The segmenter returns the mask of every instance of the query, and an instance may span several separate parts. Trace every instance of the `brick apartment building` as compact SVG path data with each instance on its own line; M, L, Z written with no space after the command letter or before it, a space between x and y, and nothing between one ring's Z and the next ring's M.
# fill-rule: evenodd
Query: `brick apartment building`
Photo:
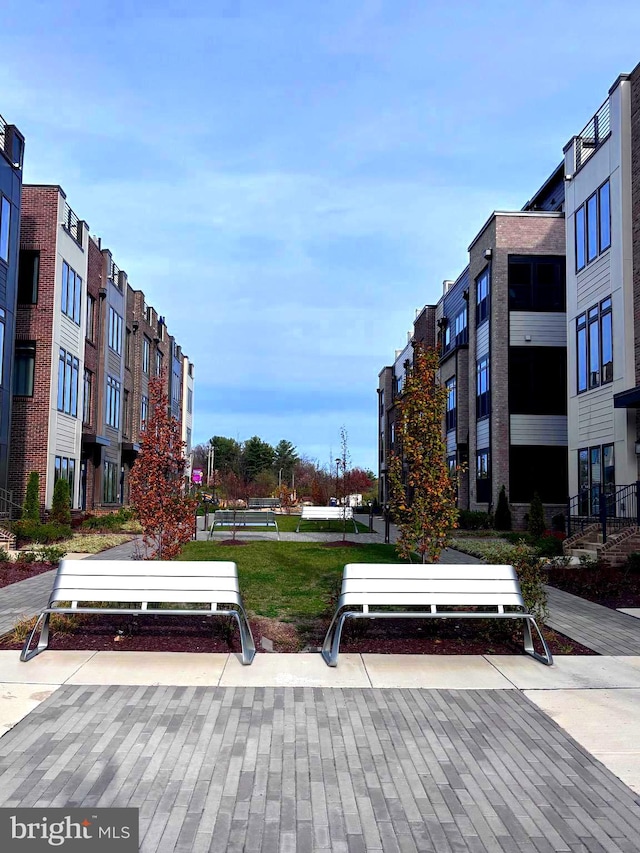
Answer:
M517 523L521 522L535 491L541 495L549 516L564 508L567 489L566 346L564 190L563 171L560 165L521 211L494 211L469 246L469 263L455 281L445 281L442 298L424 317L433 327L422 339L437 343L440 353L440 380L448 392L443 428L449 467L464 466L457 497L459 508L487 511L495 508L500 487L505 485ZM402 388L403 372L411 346L397 352L395 364L382 370L379 381L380 455L380 498L386 500L386 474L389 452L393 450L395 401Z
M139 441L147 413L149 376L161 373L177 346L167 333L164 320L145 304L144 294L131 288L126 273L116 265L111 251L89 232L89 226L75 215L59 186L23 186L20 255L21 280L32 281L32 288L20 288L17 313L13 410L9 481L18 501L22 501L29 472L39 471L42 507L50 508L55 481L62 476L69 481L73 508L92 510L117 507L128 501L128 475L139 450ZM180 405L171 407L172 414L182 422L182 356L180 352L180 368L167 383L167 394L178 383Z
M0 115L0 512L9 512L11 495L7 493L12 401L12 387L15 328L15 318L18 278L19 240L24 139L22 135L14 125L7 124Z

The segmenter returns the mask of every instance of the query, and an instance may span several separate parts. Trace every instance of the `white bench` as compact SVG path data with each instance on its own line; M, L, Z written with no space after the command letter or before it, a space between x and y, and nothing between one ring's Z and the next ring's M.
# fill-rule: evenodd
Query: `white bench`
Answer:
M214 512L213 521L210 527L208 535L208 541L212 538L216 526L233 528L244 527L274 527L276 531L278 540L280 539L278 526L275 512L271 511L253 510L218 510Z
M242 664L249 665L255 654L255 645L240 594L236 564L232 562L212 561L158 561L62 560L57 571L47 608L42 611L20 655L20 660L27 661L47 648L49 639L49 621L52 613L149 615L232 616L238 623L242 646ZM180 603L206 605L198 609L149 607L151 605ZM31 644L40 629L40 635L36 649L30 649Z
M503 565L494 566L475 564L452 565L434 564L415 565L399 564L349 564L344 567L341 593L336 610L324 640L322 655L329 666L337 666L342 629L347 618L431 618L520 619L523 623L525 653L550 666L554 661L534 617L526 610L515 568ZM535 628L544 652L540 654L534 650L531 626ZM428 610L379 610L382 606L395 608L426 607Z
M337 521L351 521L354 525L355 532L359 533L356 521L355 521L352 507L315 507L303 506L301 515L295 532L298 533L302 521L324 522Z

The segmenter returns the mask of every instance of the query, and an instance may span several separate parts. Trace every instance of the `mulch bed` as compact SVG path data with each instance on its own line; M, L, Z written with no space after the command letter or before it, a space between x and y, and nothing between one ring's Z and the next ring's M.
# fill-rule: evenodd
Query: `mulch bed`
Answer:
M51 631L49 649L56 650L128 651L161 651L201 653L241 651L236 620L204 617L162 616L78 616L74 617L77 626L70 632ZM440 655L523 654L522 635L519 628L489 622L482 626L472 620L436 620L427 624L424 620L403 619L398 621L382 620L376 623L365 620L347 624L342 637L341 652L388 654L436 654ZM250 624L258 652L266 651L261 646L262 636L272 641L274 651L286 652L299 651L303 646L312 651L321 646L328 623L319 619L304 630L304 638L298 636L294 625L257 616ZM545 635L552 654L594 655L594 652L549 629ZM13 641L7 636L0 638L0 649L21 649L24 641Z
M573 566L548 569L548 583L554 587L610 608L625 608L640 607L640 571L622 567L611 567L603 565L593 567Z
M45 562L39 562L9 561L0 563L0 588L19 582L33 576L47 572L57 568L57 564Z

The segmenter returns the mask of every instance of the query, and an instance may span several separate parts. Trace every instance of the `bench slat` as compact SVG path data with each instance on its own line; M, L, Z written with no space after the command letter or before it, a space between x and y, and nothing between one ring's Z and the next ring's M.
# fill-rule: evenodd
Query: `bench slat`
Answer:
M238 580L234 578L227 578L215 579L200 577L193 577L179 578L166 576L160 577L120 577L110 578L105 575L83 578L77 575L61 577L54 582L53 588L56 593L72 588L83 588L89 590L107 589L112 591L119 590L145 589L156 591L163 590L222 591L239 592Z
M212 561L151 561L63 560L58 570L57 577L79 576L83 577L100 576L117 577L121 579L128 577L150 578L163 576L181 578L191 577L220 578L237 578L237 569L235 563L225 561L215 562L215 567L212 571Z
M368 579L388 578L394 581L415 578L454 579L455 581L480 578L511 579L517 579L517 574L512 566L502 565L467 564L452 566L437 564L371 564L355 563L344 566L343 579L355 579L359 578Z
M504 594L520 594L520 588L516 581L510 579L485 581L478 579L468 579L464 581L464 585L453 582L449 579L445 580L433 579L421 579L399 580L393 582L386 580L376 580L367 582L365 578L343 581L341 596L350 593L366 596L373 593L381 594L410 596L414 594L445 593L480 593L497 596Z
M142 602L173 603L186 602L186 603L211 602L239 603L241 598L235 590L186 590L148 589L132 588L128 589L108 587L104 588L66 587L52 595L51 602L59 601Z
M416 592L409 594L395 594L391 592L381 593L348 593L340 597L339 606L368 605L383 605L396 606L425 605L429 604L457 606L461 607L472 606L488 606L511 605L524 607L522 596L517 593L483 594L482 592L472 592L461 591L440 593L428 592Z

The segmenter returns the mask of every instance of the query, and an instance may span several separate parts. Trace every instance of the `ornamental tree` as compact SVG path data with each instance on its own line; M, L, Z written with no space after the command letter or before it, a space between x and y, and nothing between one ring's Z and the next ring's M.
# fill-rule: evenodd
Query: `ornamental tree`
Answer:
M171 560L178 555L183 544L190 540L193 530L197 499L189 496L184 489L184 475L186 464L180 424L170 413L168 398L163 389L167 377L162 375L149 380L149 413L140 442L140 451L130 474L130 499L142 527L146 559Z
M457 471L452 476L446 462L446 447L442 429L448 391L436 381L439 360L437 351L415 342L413 367L407 366L405 383L398 405L399 415L396 421L399 451L391 455L389 471L390 501L394 517L398 525L396 548L400 557L411 561L412 555L417 552L422 562L436 562L447 542L449 531L457 526L456 491Z

